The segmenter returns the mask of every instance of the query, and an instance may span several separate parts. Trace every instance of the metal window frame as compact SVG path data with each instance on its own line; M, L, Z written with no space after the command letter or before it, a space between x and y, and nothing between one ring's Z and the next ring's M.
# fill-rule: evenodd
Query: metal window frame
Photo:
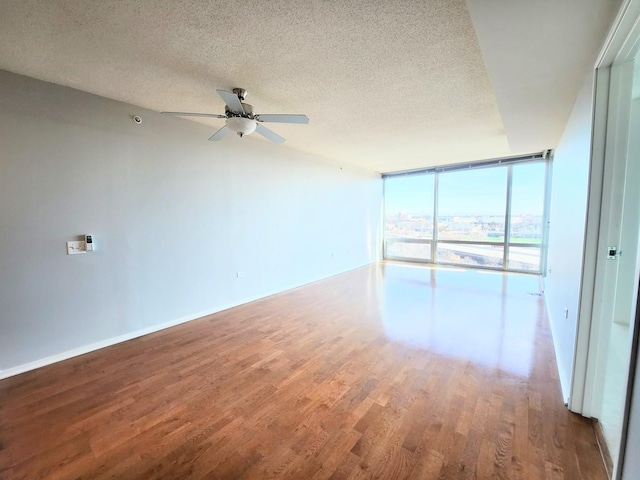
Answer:
M437 171L434 175L434 199L433 203L434 207L433 216L433 241L431 247L431 259L433 263L437 263L437 255L438 233L438 210L439 188L439 174Z
M503 268L508 271L509 259L509 251L511 236L510 227L511 229L511 212L512 190L512 165L508 165L507 170L507 182L505 206L505 228L503 258Z
M543 150L545 151L526 155L475 161L464 163L435 166L425 168L392 172L386 172L381 175L383 179L387 178L447 172L480 168L487 168L512 164L521 163L528 163L538 161L547 161L551 153L551 150Z
M383 234L382 259L388 260L414 262L426 264L458 266L508 272L535 274L539 275L546 273L549 212L550 201L549 196L551 150L546 150L542 152L520 156L441 166L398 172L394 172L382 174L383 179L417 175L434 175L433 224L433 234L431 239L419 239L404 237L386 237L386 190L383 186L383 194L385 198L383 213L385 224ZM465 240L456 240L440 239L438 233L439 191L439 173L491 167L507 166L505 210L505 233L503 242L477 242ZM511 213L513 186L513 165L527 163L538 163L543 161L545 165L543 199L542 239L541 243L520 243L511 245ZM490 267L437 261L438 243L487 246L503 246L503 261L501 267ZM537 270L526 270L509 268L511 246L530 248L538 248L540 252L540 262ZM409 243L430 244L430 260L405 257L387 256L387 243Z

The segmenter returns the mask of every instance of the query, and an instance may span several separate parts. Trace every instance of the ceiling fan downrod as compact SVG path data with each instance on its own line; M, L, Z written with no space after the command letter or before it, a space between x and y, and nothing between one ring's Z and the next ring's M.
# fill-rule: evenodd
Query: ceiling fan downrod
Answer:
M244 101L245 100L248 93L245 89L241 88L233 88L233 93L235 93L241 101Z

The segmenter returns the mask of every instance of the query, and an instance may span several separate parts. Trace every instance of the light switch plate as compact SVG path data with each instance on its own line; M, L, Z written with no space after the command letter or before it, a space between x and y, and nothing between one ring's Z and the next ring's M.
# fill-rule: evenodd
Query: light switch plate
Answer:
M68 241L69 242L66 242L67 249L67 253L68 255L79 254L83 253L82 254L86 253L86 249L85 242L83 241Z

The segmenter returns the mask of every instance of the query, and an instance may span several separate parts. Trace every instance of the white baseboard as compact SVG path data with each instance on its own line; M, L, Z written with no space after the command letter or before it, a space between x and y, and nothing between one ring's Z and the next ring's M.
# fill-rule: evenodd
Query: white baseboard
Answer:
M30 362L6 369L0 371L0 380L33 370L117 344L123 342L169 328L232 308L277 294L337 275L359 268L369 265L370 263L319 278L311 281L268 292L254 297L246 298L236 303L220 306L213 309L181 317L171 321L138 330L90 344L79 347L49 356Z
M555 325L555 321L548 304L547 296L543 294L544 303L551 333L554 350L554 355L556 359L556 364L564 404L569 406L570 399L571 383L571 379L566 376L565 372L567 371L564 365L561 357L558 352L560 352L560 347L557 343L557 335L554 329Z
M183 317L178 319L131 332L90 344L69 350L14 367L0 371L0 379L6 378L62 361L94 351L149 334L209 315L231 308L238 305L232 305L217 309Z

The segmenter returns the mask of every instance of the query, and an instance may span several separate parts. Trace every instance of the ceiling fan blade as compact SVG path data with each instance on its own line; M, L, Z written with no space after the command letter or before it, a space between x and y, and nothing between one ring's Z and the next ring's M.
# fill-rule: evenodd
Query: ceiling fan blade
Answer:
M275 143L280 144L285 142L285 139L277 134L271 130L265 127L258 122L256 125L256 132Z
M219 141L231 130L225 125L211 136L208 140L211 141Z
M239 98L235 93L222 90L216 90L219 95L223 100L231 112L244 114L245 112L241 102Z
M282 123L299 124L309 124L309 119L306 115L296 114L261 114L257 116L259 121L264 122Z
M222 118L226 118L226 116L217 114L198 113L186 112L161 112L161 114L175 116L181 116L202 117Z

